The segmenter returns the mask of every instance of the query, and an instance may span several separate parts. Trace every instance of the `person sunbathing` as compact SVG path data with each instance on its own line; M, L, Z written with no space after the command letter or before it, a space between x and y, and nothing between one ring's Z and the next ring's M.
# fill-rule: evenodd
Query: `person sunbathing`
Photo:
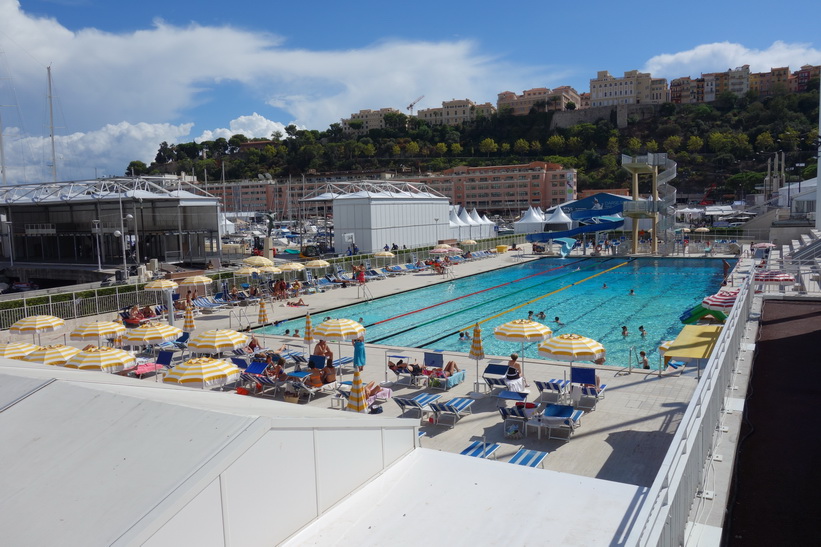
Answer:
M425 369L417 364L415 362L414 364L406 363L402 360L400 360L396 363L389 361L388 364L389 369L397 373L409 373L413 375L417 375L422 374Z
M373 381L370 381L363 389L365 398L375 397L379 393L384 389Z
M310 387L317 388L322 387L323 383L322 375L322 371L314 366L311 362L309 365L309 375L304 379L304 383Z
M302 298L298 299L300 300L290 301L287 302L287 306L291 307L295 307L308 306L308 304L304 303L303 299Z
M335 382L336 380L335 367L327 365L321 370L321 378L323 384L327 384Z
M287 374L284 370L283 365L285 360L280 358L276 363L272 362L270 354L269 356L269 365L266 369L266 375L270 378L275 379L279 381L285 381L287 378Z
M156 314L153 309L149 306L144 306L146 307L142 308L141 312L145 318L152 318L156 316Z
M446 378L452 376L460 371L458 366L455 361L449 361L443 368L439 369L440 368L433 369L433 376Z

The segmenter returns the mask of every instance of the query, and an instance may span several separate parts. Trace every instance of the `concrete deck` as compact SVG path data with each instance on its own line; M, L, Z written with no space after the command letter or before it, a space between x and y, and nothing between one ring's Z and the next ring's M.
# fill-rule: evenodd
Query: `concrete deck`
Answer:
M649 486L653 480L675 430L696 386L696 371L690 368L681 373L672 370L659 376L657 371L634 370L630 373L618 367L598 366L598 374L608 390L593 412L586 412L570 441L537 439L537 433L532 428L527 436L519 439L505 438L502 420L497 408L497 399L492 396L480 396L472 406L473 414L461 419L454 428L429 423L427 418L419 422L425 436L420 441L424 447L458 453L473 440L482 439L503 444L497 454L499 459L506 460L522 447L551 452L544 464L547 469L641 486ZM269 320L299 318L309 312L316 318L329 310L360 301L363 295L356 286L303 296L308 307L283 307L279 303L269 304ZM466 381L447 392L392 384L395 396L411 397L423 391L443 394L442 402L474 392L477 364L464 353L445 353L446 361L452 359L468 372ZM431 272L403 275L368 283L369 290L375 298L450 280ZM533 381L569 377L569 364L528 358L525 367L531 394L528 401L536 401L540 395ZM461 264L453 269L456 278L513 265L537 256L508 253L494 257ZM363 373L364 382L383 382L386 378L386 355L392 348L368 344L367 349L367 365ZM219 328L238 328L237 316L226 312L196 317L197 331ZM271 336L261 337L266 347L278 347L284 343L305 345L301 339ZM333 394L319 394L308 404L313 407L332 408ZM63 333L70 332L75 325L69 324L63 332L43 335L43 343L63 342ZM400 407L388 400L381 416L400 416ZM245 313L255 324L258 307L249 305ZM402 349L402 353L421 359L424 350ZM352 355L351 344L341 344L342 357ZM486 364L494 356L489 356L479 363L480 375ZM279 394L271 404L285 404ZM387 380L396 380L391 371ZM353 376L348 368L345 379ZM88 322L88 317L76 323ZM337 352L337 343L331 346Z

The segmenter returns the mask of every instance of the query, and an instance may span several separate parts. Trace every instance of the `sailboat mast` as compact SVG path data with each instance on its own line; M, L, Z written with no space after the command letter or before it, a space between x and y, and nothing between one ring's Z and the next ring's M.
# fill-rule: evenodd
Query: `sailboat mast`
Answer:
M49 125L50 133L52 164L52 174L53 182L57 182L57 167L56 160L55 141L54 128L52 87L51 68L50 64L47 68L48 80L48 101L49 109L50 127Z
M4 146L3 139L3 132L2 115L0 112L0 181L2 182L2 186L7 186L7 180L5 158Z

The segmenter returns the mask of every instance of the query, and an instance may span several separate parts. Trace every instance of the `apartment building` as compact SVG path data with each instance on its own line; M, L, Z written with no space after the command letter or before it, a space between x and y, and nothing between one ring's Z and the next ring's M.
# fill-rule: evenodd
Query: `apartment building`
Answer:
M510 91L499 93L497 97L497 108L499 112L507 111L515 115L527 115L531 110L544 111L558 111L565 110L568 102L572 102L577 108L581 107L582 101L578 92L570 86L562 86L554 89L544 88L535 88L523 91L520 96Z
M421 183L450 198L452 204L458 204L470 209L475 208L483 213L507 214L516 213L531 206L547 208L576 198L577 174L576 169L566 169L558 164L537 161L526 164L479 167L458 166L438 173L417 177L401 177L402 181Z
M476 104L469 99L456 99L449 101L443 101L441 107L437 107L419 110L416 114L417 118L424 121L430 125L459 125L475 119L478 117L488 117L496 112L496 108L490 103Z
M666 79L653 78L649 73L641 73L635 70L625 72L623 77L614 77L607 71L598 71L596 79L590 79L591 107L625 104L660 104L670 101L670 93Z
M728 84L728 91L739 97L743 96L750 90L749 82L750 70L748 65L744 65L727 71Z
M346 132L365 133L372 129L385 129L384 118L385 114L394 113L398 114L402 112L393 108L382 108L378 110L365 109L351 115L350 118L341 120L342 127ZM354 129L350 124L355 121L363 123L360 129Z
M821 66L804 65L792 75L795 77L791 80L791 85L790 92L797 93L805 92L808 90L808 86L811 79L816 79L821 78Z

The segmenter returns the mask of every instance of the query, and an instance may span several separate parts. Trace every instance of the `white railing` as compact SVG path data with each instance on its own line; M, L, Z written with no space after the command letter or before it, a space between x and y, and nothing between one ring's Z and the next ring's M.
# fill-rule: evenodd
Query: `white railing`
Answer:
M693 500L701 485L706 462L711 455L715 433L723 407L726 389L730 386L735 364L739 354L746 320L750 312L753 298L750 275L742 284L736 302L717 341L716 346L703 371L699 383L674 436L667 454L639 512L625 542L629 546L683 546L685 529Z

